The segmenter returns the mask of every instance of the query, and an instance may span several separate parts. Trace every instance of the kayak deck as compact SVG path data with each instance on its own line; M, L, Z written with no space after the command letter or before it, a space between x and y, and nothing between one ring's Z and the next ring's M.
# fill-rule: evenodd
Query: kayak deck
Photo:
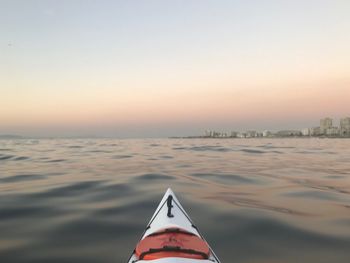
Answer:
M183 208L176 197L172 190L168 189L151 219L128 262L130 263L158 263L221 263L215 254Z

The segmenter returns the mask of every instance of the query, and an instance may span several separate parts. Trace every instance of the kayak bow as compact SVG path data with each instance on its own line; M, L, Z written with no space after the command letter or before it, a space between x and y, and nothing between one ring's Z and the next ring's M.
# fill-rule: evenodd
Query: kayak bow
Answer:
M156 211L152 217L130 258L128 263L157 263L221 263L217 257L179 202L172 190L169 188L166 192Z

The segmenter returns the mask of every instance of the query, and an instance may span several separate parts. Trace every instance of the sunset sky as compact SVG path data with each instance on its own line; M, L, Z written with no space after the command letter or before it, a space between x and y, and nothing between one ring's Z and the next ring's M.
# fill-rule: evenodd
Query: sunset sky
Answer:
M0 134L10 133L35 136L79 136L94 135L124 137L154 137L201 134L205 129L225 130L270 129L274 130L317 126L320 117L329 116L335 118L337 124L339 117L350 116L350 0L269 1L257 0L226 1L212 0L158 0L91 1L51 0L34 1L0 0Z

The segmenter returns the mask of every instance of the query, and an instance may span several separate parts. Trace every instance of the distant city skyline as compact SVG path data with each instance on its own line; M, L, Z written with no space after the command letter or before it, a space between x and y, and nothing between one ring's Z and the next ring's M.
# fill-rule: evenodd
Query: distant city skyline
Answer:
M338 120L330 117L324 117L319 120L317 125L312 125L306 128L300 128L287 126L276 129L258 129L254 128L242 129L236 128L238 127L223 129L224 128L208 129L204 130L204 135L201 129L202 135L196 131L191 134L183 134L179 133L175 134L174 130L168 131L172 135L164 136L159 136L155 134L148 136L132 136L132 133L127 136L119 136L115 133L102 135L97 133L93 134L83 133L62 134L57 135L51 134L46 134L42 135L38 134L22 134L14 133L0 134L0 138L7 138L11 139L22 138L79 138L134 138L155 138L170 137L172 138L177 137L181 138L202 137L249 137L274 137L303 136L312 136L316 137L320 136L337 137L350 137L350 117L343 117Z
M327 117L320 119L318 126L314 126L300 129L300 128L289 129L283 128L279 130L263 130L251 129L243 131L238 129L233 129L229 131L216 130L211 129L205 130L205 133L197 137L219 138L221 137L228 138L243 138L266 137L296 137L300 136L309 137L350 137L350 117L346 117L340 118L338 123L335 123L333 118Z
M5 0L0 3L0 134L16 134L28 136L65 136L158 137L196 135L208 127L230 130L236 127L242 130L256 129L263 130L293 129L318 125L318 120L326 115L336 119L349 115L350 79L350 1L335 0L285 1L190 1L67 1L29 1Z

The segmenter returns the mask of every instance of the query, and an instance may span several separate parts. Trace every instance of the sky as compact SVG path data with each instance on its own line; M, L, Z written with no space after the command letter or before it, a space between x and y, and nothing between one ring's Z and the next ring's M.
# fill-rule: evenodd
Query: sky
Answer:
M236 131L249 129L264 130L296 129L317 126L320 118L328 116L334 118L336 125L339 118L350 116L350 0L296 0L292 1L270 0L171 0L136 0L112 1L46 0L36 1L0 0L0 134L14 134L36 136L74 136L155 137L178 136L202 134L206 129Z

